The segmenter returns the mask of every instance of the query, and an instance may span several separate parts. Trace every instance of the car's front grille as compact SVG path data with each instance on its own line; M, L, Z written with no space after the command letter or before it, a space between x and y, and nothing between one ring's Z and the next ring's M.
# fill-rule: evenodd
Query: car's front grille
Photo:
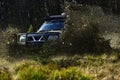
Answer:
M43 36L39 35L35 36L37 35L33 36L28 36L27 38L27 42L37 42L35 41L39 42L39 41L43 40Z
M34 36L35 40L39 40L41 37L42 36Z
M28 37L28 41L33 41L33 38L32 37Z

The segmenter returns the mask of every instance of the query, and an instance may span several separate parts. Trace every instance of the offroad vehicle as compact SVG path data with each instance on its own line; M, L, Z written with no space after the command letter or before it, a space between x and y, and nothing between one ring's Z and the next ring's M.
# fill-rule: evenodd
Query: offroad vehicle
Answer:
M35 45L40 45L40 46L44 43L45 43L46 40L55 40L59 39L59 33L60 35L62 31L61 30L64 26L65 15L52 15L54 16L49 16L44 18L45 20L43 24L41 26L37 31L38 32L32 33L20 33L18 37L18 43L24 45L30 45L28 46Z

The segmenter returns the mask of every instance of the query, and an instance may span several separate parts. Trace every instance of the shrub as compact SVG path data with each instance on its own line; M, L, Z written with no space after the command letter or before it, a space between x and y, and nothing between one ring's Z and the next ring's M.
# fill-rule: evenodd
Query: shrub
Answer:
M18 51L17 38L18 29L17 28L13 28L9 26L8 29L7 27L5 31L2 31L1 35L2 33L1 37L3 38L1 39L0 48L1 50L0 51L3 51L0 53L6 54L4 53L9 54L13 54L13 53Z
M63 30L63 34L61 36L61 42L63 43L63 47L64 47L66 51L72 52L76 53L74 52L101 52L106 51L110 49L111 49L109 43L109 41L107 41L102 37L100 36L99 29L101 23L99 23L102 16L103 19L105 15L104 14L101 9L102 8L96 7L96 8L88 6L85 7L81 6L74 6L67 3L66 10L65 8L67 15L67 17L65 26Z

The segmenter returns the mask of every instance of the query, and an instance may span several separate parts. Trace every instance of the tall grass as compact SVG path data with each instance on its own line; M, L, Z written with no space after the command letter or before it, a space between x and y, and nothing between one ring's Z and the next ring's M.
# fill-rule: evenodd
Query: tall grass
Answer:
M108 54L106 53L100 55L82 54L84 55L67 56L60 56L51 58L49 63L45 64L41 64L41 62L33 60L32 58L29 60L18 61L13 64L8 65L9 68L1 67L0 68L0 73L1 71L0 78L2 80L37 80L105 80L119 80L120 72L120 67L119 54L114 53L112 54ZM16 58L15 62L17 60Z
M83 71L82 73L79 67L61 68L59 71L59 68L57 68L51 69L52 66L48 65L50 66L47 65L47 66L39 64L32 63L31 65L31 62L22 62L24 63L17 65L19 66L15 66L16 74L17 74L16 77L17 75L16 79L23 80L93 80L93 77L89 75L84 73Z
M8 69L9 68L2 67L4 68L0 68L0 80L12 80L12 77Z
M50 80L92 80L94 79L90 76L84 74L86 73L81 72L79 68L73 67L72 67L65 69L64 67L62 70L58 71L59 70L52 71L50 78Z

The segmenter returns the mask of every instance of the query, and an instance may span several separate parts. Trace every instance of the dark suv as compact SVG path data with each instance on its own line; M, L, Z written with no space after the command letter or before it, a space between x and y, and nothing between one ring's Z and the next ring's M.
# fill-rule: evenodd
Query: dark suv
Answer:
M60 35L62 31L60 30L64 27L64 23L65 17L64 15L53 15L55 16L50 16L45 18L45 21L42 25L37 32L33 33L27 33L20 35L19 41L21 44L30 45L39 45L43 44L46 40L55 40L59 39L59 33Z

